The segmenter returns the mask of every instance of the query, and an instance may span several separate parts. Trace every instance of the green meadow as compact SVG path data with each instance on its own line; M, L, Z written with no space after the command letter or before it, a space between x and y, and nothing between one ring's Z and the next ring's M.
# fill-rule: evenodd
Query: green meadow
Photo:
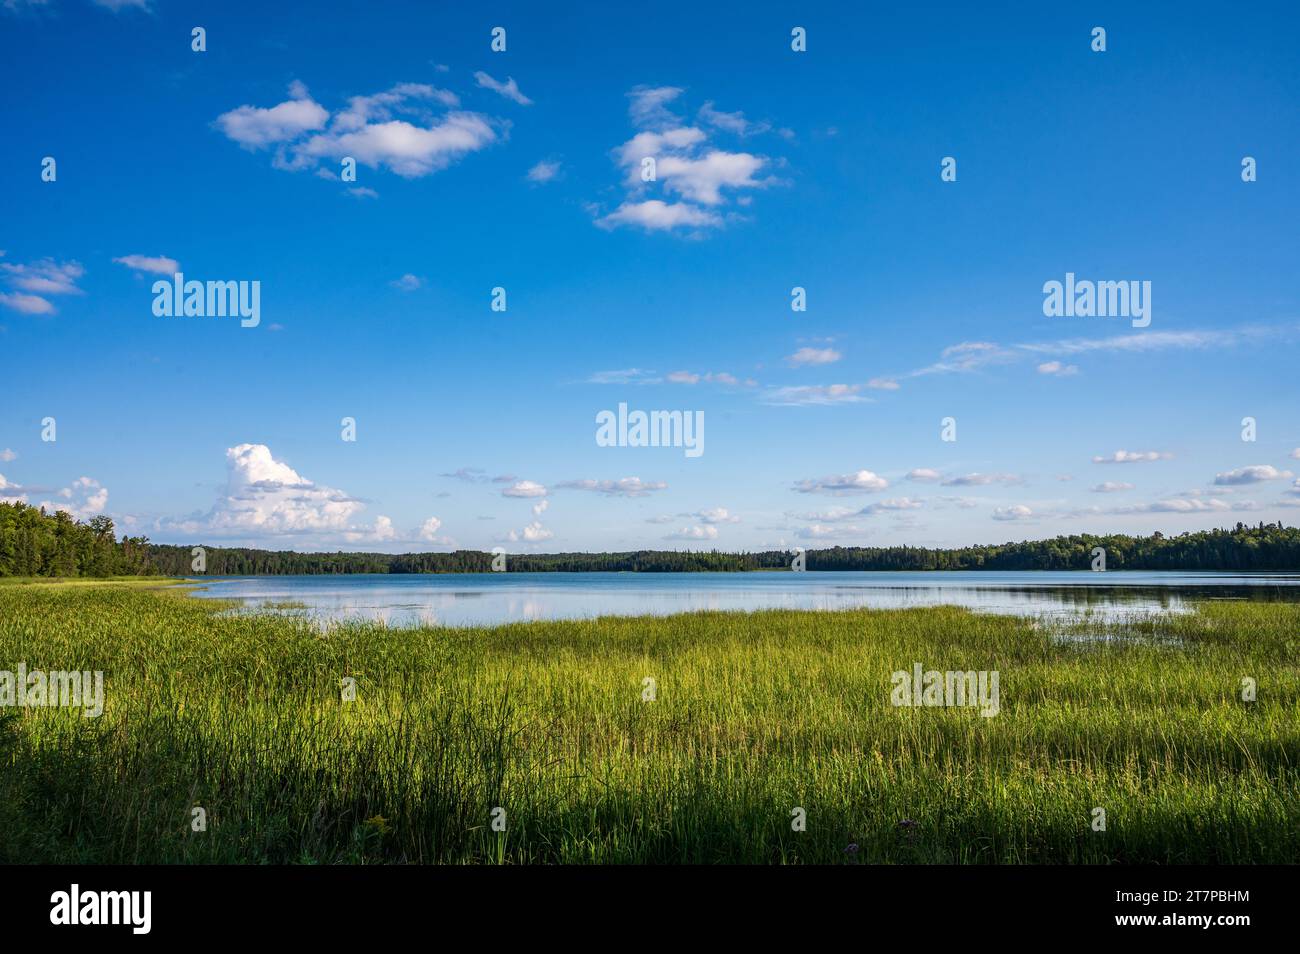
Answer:
M1051 627L1029 620L943 608L886 611L711 613L454 629L398 629L372 623L321 626L294 614L232 614L224 603L189 598L181 587L107 585L0 586L0 670L103 670L104 713L90 719L75 707L0 707L0 863L1272 863L1300 861L1300 604L1209 601L1185 616ZM900 707L891 704L892 672L927 669L999 672L999 712L984 718L977 707ZM1244 678L1256 682L1255 701L1242 700Z

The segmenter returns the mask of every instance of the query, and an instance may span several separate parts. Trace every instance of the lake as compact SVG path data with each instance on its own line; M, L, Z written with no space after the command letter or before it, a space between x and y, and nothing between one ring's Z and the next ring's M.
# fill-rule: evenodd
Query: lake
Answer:
M249 611L271 610L309 615L324 620L367 619L394 625L489 625L517 621L586 618L604 615L668 614L701 610L896 608L957 604L977 611L1046 617L1114 619L1132 615L1185 612L1193 600L1217 599L1300 600L1300 574L1156 571L970 572L849 572L653 573L510 573L411 575L378 574L212 578L194 592L197 597L241 600ZM285 603L304 604L293 608L276 607Z

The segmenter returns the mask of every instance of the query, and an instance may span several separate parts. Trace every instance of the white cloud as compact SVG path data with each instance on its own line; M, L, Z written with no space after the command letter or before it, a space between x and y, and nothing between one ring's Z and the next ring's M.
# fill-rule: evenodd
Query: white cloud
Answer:
M651 492L666 489L668 485L664 482L646 482L637 477L627 477L617 480L594 480L590 479L567 481L556 485L562 488L590 491L610 496L637 497L646 496Z
M480 87L489 89L521 105L532 105L532 100L522 94L515 80L509 77L505 83L500 83L484 71L476 71L473 76Z
M1000 484L1009 486L1021 483L1023 479L1016 475L1003 473L989 474L974 472L963 475L948 478L941 481L941 486L984 486L994 484Z
M861 511L850 507L834 507L829 510L817 512L794 514L797 519L822 523L840 522L855 518L860 515Z
M896 380L889 378L876 377L871 379L867 382L867 387L880 390L898 390L900 386Z
M96 5L116 13L120 12L125 9L137 9L143 11L150 11L149 0L92 0Z
M1109 493L1126 491L1134 489L1135 485L1125 482L1107 481L1096 485L1091 488L1091 492L1104 493Z
M733 197L740 206L748 206L752 191L768 187L776 181L772 176L759 176L774 163L769 157L721 148L710 142L711 135L719 131L742 135L759 129L745 122L743 114L718 112L709 102L701 110L700 117L709 130L687 125L667 107L683 93L678 87L637 87L629 93L629 113L638 132L613 151L629 195L613 213L593 216L597 226L608 229L628 224L648 230L699 229L721 227L726 220L718 211ZM674 202L646 196L655 190L678 195L682 201ZM643 176L647 159L654 160L654 177L647 181Z
M19 293L6 293L0 292L0 303L13 310L26 314L51 314L55 312L54 305L47 300L38 296Z
M1253 465L1217 474L1214 481L1215 485L1228 486L1256 483L1283 478L1289 478L1293 476L1292 472L1279 470L1271 465Z
M399 290L409 292L419 289L423 283L423 279L412 274L408 273L389 283L391 286Z
M43 296L62 295L81 295L85 293L75 284L84 275L84 268L79 262L73 261L58 263L49 257L30 264L0 263L0 272L4 273L7 282L19 291L8 293L0 293L0 303L13 310L26 314L53 314L57 309Z
M0 451L0 462L11 462L17 458L18 454L7 447ZM2 487L4 483L0 482L0 487Z
M502 495L507 497L522 498L530 498L545 497L549 491L544 485L528 480L521 480L502 490Z
M849 525L839 526L830 526L818 523L797 531L796 536L802 539L814 540L835 539L842 539L846 538L853 539L861 538L865 532L861 527Z
M338 490L318 484L300 475L287 464L275 459L267 445L246 443L227 449L227 483L224 491L207 514L184 519L159 522L161 528L190 533L204 532L221 535L339 534L365 532L365 528L354 527L352 521L364 507L362 502Z
M930 468L915 468L906 475L906 479L919 482L931 482L938 481L941 476L938 471Z
M51 512L58 510L64 511L76 519L86 519L102 512L107 505L108 491L95 479L84 476L74 481L70 487L63 488L58 492L62 502L44 501L38 505Z
M742 112L725 112L716 110L712 101L706 101L697 113L702 122L741 137L760 134L768 131L772 128L768 122L752 123L746 120Z
M50 259L45 259L33 264L27 265L5 263L0 266L11 276L9 280L12 285L25 291L42 294L84 294L74 283L84 274L84 268L77 262L57 263Z
M925 506L923 502L914 498L906 497L893 498L873 503L863 508L860 513L864 515L874 515L878 513L904 511L919 509Z
M722 189L761 188L764 184L753 177L768 162L765 158L745 153L731 153L720 150L712 150L700 156L692 158L666 154L657 160L657 177L666 189L677 192L687 200L714 207L723 203Z
M133 254L112 259L116 263L121 264L135 271L164 275L173 275L180 271L180 265L177 260L164 256L149 256Z
M629 368L616 370L600 371L594 373L587 379L586 383L595 384L634 384L655 383L660 380L653 371L637 368Z
M709 372L699 373L681 370L671 372L665 376L665 380L669 383L693 385L701 382L722 384L728 386L736 386L741 384L740 380L728 372ZM754 382L745 382L749 385Z
M303 85L296 82L290 86L290 99L273 107L265 108L244 105L219 116L215 122L227 137L247 148L255 149L274 144L287 142L307 132L322 129L329 118L329 112L312 99Z
M666 535L664 539L673 540L715 540L718 536L718 529L713 526L692 526L678 530Z
M455 110L460 101L454 93L424 84L402 83L380 94L350 97L347 107L333 116L311 98L300 82L290 86L291 99L267 110L246 105L217 117L217 125L228 137L249 149L276 145L275 166L290 170L314 168L324 158L337 162L347 156L370 168L385 168L405 178L425 176L444 169L467 154L486 148L498 139L493 120L479 113ZM432 109L435 104L451 111L436 116Z
M862 402L866 399L860 395L860 385L832 384L772 388L764 393L762 399L767 404L781 406L820 406Z
M438 531L443 523L436 517L431 516L422 523L418 531L418 535L421 540L432 541L438 541Z
M1077 374L1078 370L1077 366L1073 365L1065 365L1058 361L1051 361L1042 363L1037 366L1038 373L1046 375L1059 376L1071 376Z
M711 227L721 225L722 219L715 214L681 202L669 204L657 199L638 202L625 202L614 211L596 220L596 224L609 230L620 225L634 225L649 231L665 231L680 227Z
M535 521L517 531L511 530L506 537L512 542L541 542L554 536L552 531L543 527L539 522Z
M592 480L566 481L555 485L570 490L588 490L608 496L645 496L655 490L665 490L668 485L662 481L642 481L640 477L624 477L615 481L596 481Z
M693 515L704 524L709 524L736 523L740 522L740 517L730 514L727 508L718 507L700 511Z
M557 161L541 160L528 170L527 179L532 182L542 184L550 182L557 178L561 170L561 163Z
M538 517L548 509L549 505L549 499L541 499L530 508L535 517Z
M837 496L852 494L877 492L888 487L889 481L868 470L863 469L853 473L833 476L828 476L817 479L806 479L795 484L795 489L802 493L819 493Z
M1034 513L1029 507L1022 505L1015 505L1008 507L998 507L993 510L992 515L993 519L1001 521L1017 521L1030 519L1034 517Z
M1093 456L1093 462L1101 464L1108 463L1128 463L1149 462L1166 459L1170 459L1174 456L1169 452L1152 451L1132 452L1120 449L1110 456Z
M1111 508L1104 511L1091 511L1111 515L1125 515L1153 513L1190 514L1190 513L1221 512L1237 509L1222 500L1213 498L1203 499L1174 498L1148 503ZM1239 509L1254 509L1250 505Z
M820 365L833 363L838 361L843 357L840 352L832 348L819 349L808 347L802 347L785 359L792 366Z
M676 87L653 87L639 86L628 92L629 104L629 115L633 123L638 126L645 126L674 124L681 121L678 117L667 110L666 105L680 95L684 90Z

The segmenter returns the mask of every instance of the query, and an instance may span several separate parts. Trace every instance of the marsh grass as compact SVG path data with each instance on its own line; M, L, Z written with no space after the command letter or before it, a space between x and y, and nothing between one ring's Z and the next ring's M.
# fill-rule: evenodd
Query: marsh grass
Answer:
M175 590L36 586L0 588L0 667L104 670L105 713L89 720L76 709L0 709L0 862L815 863L1210 863L1295 862L1300 855L1300 606L1283 603L1207 603L1182 616L1059 628L948 607L888 611L705 613L451 629L398 629L362 622L326 627L296 615L232 615L220 600L193 600ZM889 676L916 663L935 669L999 670L1001 712L983 719L976 709L894 708ZM192 806L207 809L208 831L190 831ZM1258 701L1240 701L1244 676L1258 680ZM341 701L341 678L357 680L357 701ZM1106 808L1107 831L1090 829L1092 808ZM506 809L507 831L491 831L490 811ZM791 831L791 809L807 811L807 831ZM657 681L657 701L641 701L645 676Z

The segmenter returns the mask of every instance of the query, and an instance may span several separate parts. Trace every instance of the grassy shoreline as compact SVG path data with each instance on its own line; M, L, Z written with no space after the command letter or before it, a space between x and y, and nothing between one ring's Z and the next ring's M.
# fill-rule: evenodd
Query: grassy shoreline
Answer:
M0 669L104 670L105 714L92 720L69 708L0 709L0 862L604 863L1179 863L1295 862L1300 855L1300 605L1208 602L1186 616L1052 633L1026 619L981 615L950 607L900 610L714 612L453 629L391 629L371 622L320 629L307 620L271 615L221 615L222 601L185 599L186 587L150 585L0 587ZM891 705L891 673L919 663L938 670L998 670L1001 711L987 719L971 708L902 708ZM1240 700L1243 676L1258 680L1257 701ZM1107 831L1092 831L1093 809L1106 809ZM207 831L191 830L195 806L206 810ZM491 830L492 809L505 809L506 831ZM806 810L807 831L790 828L795 807ZM344 677L356 680L355 701L341 698ZM655 680L656 701L643 701L646 677Z

